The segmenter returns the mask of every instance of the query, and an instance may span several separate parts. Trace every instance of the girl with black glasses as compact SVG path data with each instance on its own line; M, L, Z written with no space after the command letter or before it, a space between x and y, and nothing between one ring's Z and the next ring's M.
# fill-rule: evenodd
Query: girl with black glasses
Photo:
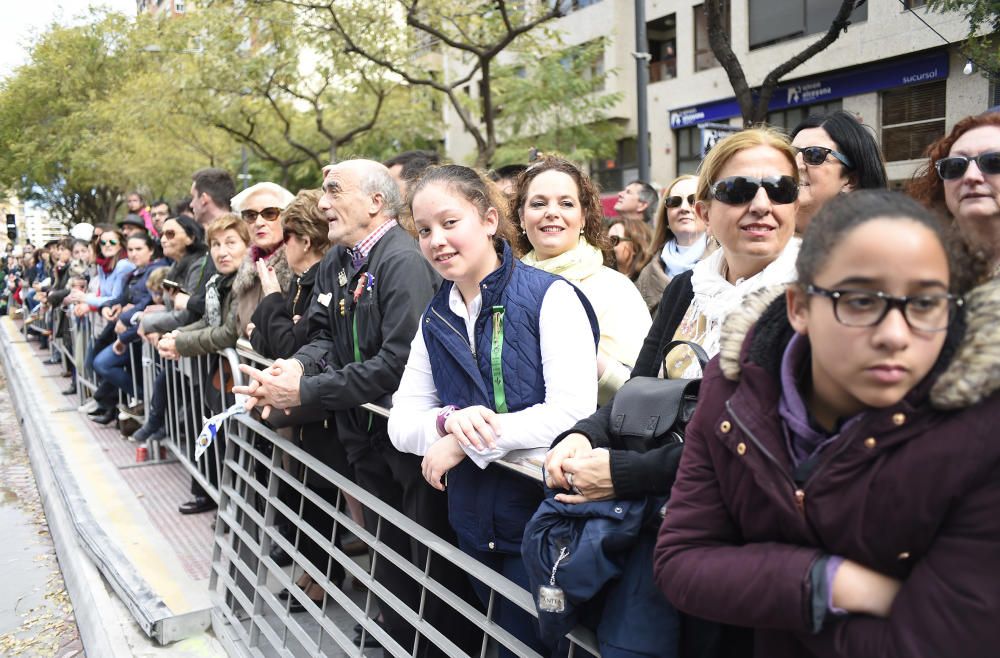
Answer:
M968 257L938 220L916 202L897 193L867 190L830 202L807 231L797 261L798 282L754 295L726 324L720 357L709 365L701 386L699 408L687 429L684 453L654 556L657 583L677 609L754 630L754 655L782 658L880 656L993 656L1000 636L995 614L1000 605L1000 516L1000 448L994 427L1000 410L995 352L1000 344L1000 282L992 281L969 292Z

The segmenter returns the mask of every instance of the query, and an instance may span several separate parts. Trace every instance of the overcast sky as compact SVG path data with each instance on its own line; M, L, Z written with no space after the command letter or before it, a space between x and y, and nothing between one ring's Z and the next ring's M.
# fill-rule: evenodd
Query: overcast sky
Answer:
M104 6L133 16L136 11L136 0L6 0L3 4L4 39L0 39L0 77L4 77L16 66L25 63L28 50L38 35L42 32L54 21L64 24L71 23L82 14L86 14L90 6Z

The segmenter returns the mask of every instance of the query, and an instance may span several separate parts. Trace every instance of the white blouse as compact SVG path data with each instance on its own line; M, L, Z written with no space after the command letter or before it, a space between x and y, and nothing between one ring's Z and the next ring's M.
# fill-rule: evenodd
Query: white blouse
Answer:
M478 451L472 446L464 448L469 458L481 468L515 450L548 447L558 434L570 428L576 421L593 413L597 404L597 363L594 339L589 320L576 292L564 281L557 281L550 286L543 299L539 318L540 348L545 389L545 400L529 408L500 415L501 433L495 438L496 448ZM432 368L421 328L412 341L409 357L399 388L393 396L387 431L393 444L400 451L423 455L439 437L437 430L437 416L442 407L432 376ZM475 319L481 308L481 296L477 296L468 308L454 285L449 296L449 308L464 319L468 336L472 340Z

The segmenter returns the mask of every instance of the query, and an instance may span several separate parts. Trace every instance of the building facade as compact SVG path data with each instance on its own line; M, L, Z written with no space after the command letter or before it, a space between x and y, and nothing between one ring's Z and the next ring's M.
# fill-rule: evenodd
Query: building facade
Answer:
M967 60L960 50L968 25L961 14L935 14L918 5L910 11L901 1L865 2L852 14L850 27L832 45L785 76L773 97L768 123L789 130L808 115L842 109L853 113L874 132L884 152L891 182L901 185L923 163L922 150L964 116L979 113L998 104L996 86L977 71L965 74ZM621 93L622 99L609 115L623 124L626 137L619 143L616 157L592 163L592 173L606 192L614 192L638 175L635 51L649 53L650 82L647 90L651 179L665 185L677 175L695 171L710 133L702 129L705 124L742 126L742 119L727 74L717 62L708 43L708 30L701 0L645 0L647 43L635 48L634 0L562 0L569 13L555 24L570 45L604 36L610 40L604 54L604 68L617 74L608 77L605 91ZM807 47L827 30L839 4L833 0L729 0L726 10L731 43L751 86L759 85L770 70ZM462 161L468 146L449 124L449 156ZM905 0L908 6L924 4L921 0Z
M161 15L167 15L171 16L176 15L183 14L190 8L191 0L136 0L137 12L140 14L147 13L154 16Z

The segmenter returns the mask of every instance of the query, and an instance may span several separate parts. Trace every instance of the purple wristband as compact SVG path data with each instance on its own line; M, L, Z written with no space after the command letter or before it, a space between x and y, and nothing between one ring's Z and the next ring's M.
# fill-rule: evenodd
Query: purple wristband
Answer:
M443 437L447 435L447 432L445 428L445 423L452 413L457 410L457 407L453 405L448 405L441 409L438 414L436 420L436 428L439 436Z

